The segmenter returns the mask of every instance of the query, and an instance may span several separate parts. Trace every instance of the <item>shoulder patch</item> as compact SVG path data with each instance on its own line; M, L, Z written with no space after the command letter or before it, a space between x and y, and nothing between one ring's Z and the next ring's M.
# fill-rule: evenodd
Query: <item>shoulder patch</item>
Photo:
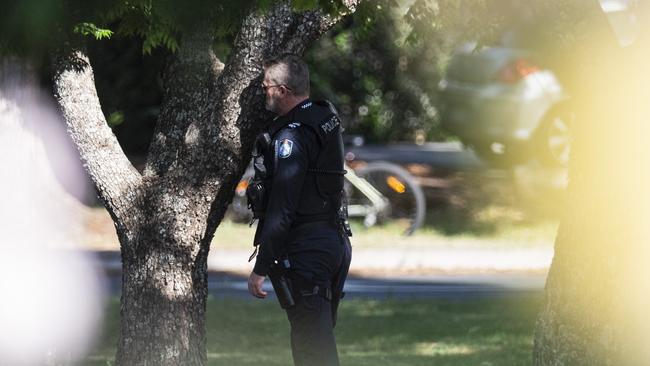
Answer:
M336 127L340 125L340 122L337 116L334 114L329 118L320 123L320 127L323 131L323 132L327 134L334 130Z
M287 158L291 155L292 151L293 143L290 139L285 139L281 141L280 146L278 150L278 156L281 158Z

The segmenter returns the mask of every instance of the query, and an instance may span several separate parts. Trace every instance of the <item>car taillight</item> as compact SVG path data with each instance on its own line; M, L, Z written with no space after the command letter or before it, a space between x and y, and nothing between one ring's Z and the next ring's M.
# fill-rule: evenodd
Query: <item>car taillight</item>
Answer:
M498 74L497 80L501 82L509 84L513 84L518 82L525 77L540 70L538 66L531 64L528 60L522 59L517 59L517 60L509 64L501 70Z

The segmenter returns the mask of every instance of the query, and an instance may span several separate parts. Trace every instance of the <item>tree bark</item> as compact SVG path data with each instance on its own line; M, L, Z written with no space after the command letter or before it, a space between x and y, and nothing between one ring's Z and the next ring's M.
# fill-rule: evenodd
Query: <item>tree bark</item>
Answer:
M54 93L68 128L68 132L78 149L84 166L93 181L100 199L114 220L121 241L133 240L139 225L137 218L130 214L133 208L141 205L143 201L142 178L124 154L116 138L107 124L100 105L94 82L94 77L87 57L81 50L68 48L55 55L54 60L55 75L54 80Z
M114 220L121 246L123 268L121 308L121 332L116 360L119 365L204 365L207 361L205 345L205 317L207 293L207 256L214 233L232 197L235 185L249 162L253 139L268 115L264 108L264 95L261 87L263 59L284 52L302 53L306 47L340 19L317 10L297 14L285 3L264 12L254 11L244 19L231 56L226 65L221 64L212 51L213 38L209 31L209 23L201 22L182 36L179 49L164 72L163 103L143 174L139 174L128 161L102 115L89 60L81 50L62 52L56 59L55 93L71 134L102 201ZM349 7L352 12L358 1L349 1Z
M647 345L650 329L646 314L650 299L649 271L650 255L648 247L649 231L647 221L650 210L650 145L647 141L649 116L645 90L650 79L644 69L649 49L646 43L624 51L612 43L608 28L590 29L595 33L589 45L573 56L581 60L574 70L578 81L575 91L578 112L571 152L568 210L562 220L556 242L554 259L547 279L545 300L536 328L533 365L538 366L620 366L650 365L650 354Z

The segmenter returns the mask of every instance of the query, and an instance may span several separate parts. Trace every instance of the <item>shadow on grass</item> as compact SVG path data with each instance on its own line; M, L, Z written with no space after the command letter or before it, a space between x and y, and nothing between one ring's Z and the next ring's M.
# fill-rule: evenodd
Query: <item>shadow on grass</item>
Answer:
M480 365L517 366L529 363L532 347L535 318L542 299L540 295L528 295L509 298L450 300L435 299L419 300L378 300L356 299L343 302L336 331L341 363L349 366L402 365L406 366L431 365L451 366ZM255 365L290 365L289 327L285 314L274 301L259 301L210 298L208 302L207 331L208 365L250 366ZM118 301L112 301L108 309L107 326L99 344L83 365L111 365L117 344L119 305Z
M404 302L400 301L353 303L340 321L348 326L339 335L342 357L350 365L488 365L525 365L530 359L534 321L539 304L539 296L530 298L459 301L436 301Z

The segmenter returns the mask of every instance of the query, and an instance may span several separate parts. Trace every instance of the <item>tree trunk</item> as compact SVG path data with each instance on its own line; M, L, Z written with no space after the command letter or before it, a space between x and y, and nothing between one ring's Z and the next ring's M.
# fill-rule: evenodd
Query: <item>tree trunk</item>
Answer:
M216 159L205 146L210 139L211 92L215 77L221 68L211 49L212 37L203 29L184 38L178 54L167 68L164 75L164 100L156 134L156 141L164 143L153 144L149 166L144 179L149 183L135 239L122 245L123 276L121 310L121 334L117 357L117 365L180 365L201 365L206 363L205 338L205 313L207 294L207 258L210 242L216 225L208 225L208 219L212 205L218 194L230 191L232 183L223 184L217 171L206 168L208 162ZM214 165L224 172L221 177L231 182L241 166L243 159L231 160ZM226 206L222 204L212 210L221 220Z
M578 84L575 89L578 111L571 154L568 210L562 220L555 247L555 254L547 281L545 302L537 323L533 361L534 366L624 366L650 365L650 352L647 346L650 328L646 313L650 302L650 260L648 219L650 212L650 152L648 119L647 86L650 81L644 62L650 49L640 44L634 49L623 50L606 42L608 35L596 32L587 53L581 53L580 70L576 69Z
M128 161L102 115L89 61L82 51L70 49L56 56L55 93L70 132L102 201L114 220L121 246L123 269L121 308L121 332L116 361L121 365L204 365L207 361L205 345L205 317L207 293L207 256L214 233L232 197L235 185L248 163L254 137L268 116L264 109L264 96L261 86L263 59L282 52L302 53L306 47L340 19L317 10L295 14L288 5L278 5L264 13L255 11L244 20L227 65L221 64L212 51L213 40L208 23L197 22L195 28L184 33L177 53L164 71L163 104L143 174L139 174ZM350 10L354 10L357 1L347 1Z
M207 292L207 250L210 243L201 240L206 216L206 204L189 198L182 200L175 199L172 206L152 205L149 214L152 219L146 220L147 215L141 218L147 223L141 227L136 242L130 243L134 250L123 254L123 279L121 305L121 334L116 362L120 365L202 365L206 363L205 336L205 315ZM170 197L175 191L160 190L160 197Z

